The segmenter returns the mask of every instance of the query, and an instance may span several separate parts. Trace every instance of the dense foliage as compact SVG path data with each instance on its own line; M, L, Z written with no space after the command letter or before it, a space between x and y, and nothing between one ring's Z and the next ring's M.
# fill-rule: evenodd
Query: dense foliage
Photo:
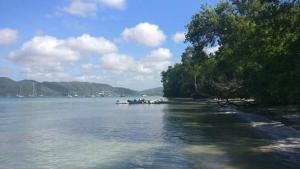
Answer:
M190 22L187 26L186 40L190 45L182 55L182 62L173 66L162 72L162 80L164 88L164 95L168 97L205 97L232 98L254 98L258 103L265 104L300 104L300 98L300 0L231 0L227 2L221 2L213 8L205 6L202 7L200 11L193 16ZM219 49L216 53L203 52L208 48L215 47L219 45Z

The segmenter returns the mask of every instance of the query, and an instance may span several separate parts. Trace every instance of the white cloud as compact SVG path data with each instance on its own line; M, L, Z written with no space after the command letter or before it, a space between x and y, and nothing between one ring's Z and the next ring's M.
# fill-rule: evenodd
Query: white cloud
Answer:
M84 17L95 17L97 13L100 8L105 6L117 9L125 9L126 5L126 0L71 0L70 4L68 4L68 6L62 8L62 11L66 12L72 15Z
M159 48L157 49L152 51L147 55L145 59L148 61L156 61L167 60L171 58L172 56L172 54L170 50L165 48Z
M151 51L138 59L123 53L119 53L117 46L108 40L102 37L94 37L88 34L84 34L77 37L72 37L64 39L59 39L52 36L37 36L26 42L17 50L14 51L9 54L9 59L20 66L26 78L42 81L71 81L75 80L95 82L106 83L118 86L141 88L153 87L161 85L160 78L160 73L172 64L172 54L170 50L165 48L158 48ZM84 57L89 54L91 56Z
M160 30L159 26L150 23L144 22L145 23L140 23L134 27L132 28L125 28L121 35L122 38L126 40L132 40L136 42L144 45L150 47L157 47L161 45L165 41L166 37L162 30Z
M3 66L0 67L0 77L9 77L17 75L16 74L13 68L12 67L8 67L3 65Z
M133 86L140 89L143 88L148 88L161 85L160 79L160 73L172 64L171 58L172 54L170 50L165 48L161 48L153 50L139 60L135 59L129 55L116 53L105 55L101 58L101 63L99 68L94 72L99 75L99 72L105 72L106 80L108 80L108 83L115 85L129 86Z
M96 75L81 75L74 77L74 80L78 81L87 82L101 82L101 83L105 81L106 78L107 80L107 77Z
M93 37L88 34L83 34L82 36L78 37L73 37L66 40L66 44L72 48L79 50L83 52L92 52L100 54L103 54L117 52L118 49L117 48L115 44L106 39L102 37Z
M179 43L184 41L185 39L185 32L176 32L173 36L172 38L174 42Z
M53 72L43 73L46 75L38 74L33 72L30 77L46 80L55 81L72 81L72 80L93 82L106 83L116 86L130 87L136 89L143 89L152 87L161 86L160 77L161 70L165 70L168 66L172 64L171 59L172 53L167 49L160 48L152 51L140 59L136 59L133 57L125 54L119 53L114 53L106 54L100 57L100 62L90 62L80 65L83 70L82 74L78 74L66 70L58 72Z
M106 69L114 71L131 71L131 68L134 68L136 64L133 58L132 58L125 54L112 53L110 54L104 55L101 59L103 67Z
M161 71L165 70L169 66L171 65L171 59L172 55L173 55L169 49L164 48L160 48L152 51L148 54L147 54L145 58L142 59L141 64L144 69L142 70L147 70L143 73L151 73L156 77L159 79L160 79L160 75Z
M119 9L124 9L126 6L126 1L124 0L100 0L104 5Z
M65 77L66 72L72 67L73 63L79 60L82 55L87 54L95 54L99 55L106 54L110 52L117 52L117 47L111 42L102 37L93 37L87 34L83 34L82 36L77 37L73 37L66 39L57 39L56 37L48 36L37 36L33 38L29 41L24 43L21 48L17 50L10 53L8 57L11 60L21 66L23 70L27 77L32 77L36 79L43 79ZM56 73L59 76L55 76Z
M171 60L172 54L170 50L168 49L163 48L159 48L159 49L152 50L152 51L140 60L135 60L134 58L124 54L114 53L106 55L104 55L101 59L101 63L104 68L118 73L130 72L139 75L147 76L148 75L156 75L154 76L160 75L160 72L165 69L170 65L171 65Z
M6 28L2 28L4 29L0 29L0 45L8 45L16 41L18 37L18 31L14 29Z
M215 45L217 46L206 47L202 50L207 54L213 54L219 50L220 46L219 45Z
M73 15L85 17L90 16L95 16L98 9L97 3L92 1L74 0L69 4L69 6L63 8L63 12L64 11L68 13Z
M85 64L83 64L82 63L81 68L85 70L90 70L96 67L94 66L96 65L89 63Z
M18 50L10 53L9 58L19 63L25 63L32 64L36 62L39 64L43 64L47 65L53 63L57 63L61 61L73 61L78 59L79 57L79 53L65 46L65 42L64 40L60 40L54 37L50 36L37 36L32 39L32 40L27 42L22 45L21 49Z

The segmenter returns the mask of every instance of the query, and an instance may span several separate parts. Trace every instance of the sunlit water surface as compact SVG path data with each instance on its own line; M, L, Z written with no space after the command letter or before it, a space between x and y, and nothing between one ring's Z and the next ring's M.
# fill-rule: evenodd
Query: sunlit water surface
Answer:
M149 168L162 169L223 168L256 168L295 168L299 167L283 154L271 151L263 151L258 148L270 145L270 140L253 131L248 123L240 121L236 116L223 112L217 112L205 104L193 105L115 105L117 98L28 98L22 99L4 98L0 100L0 168L7 169L89 169L136 169Z

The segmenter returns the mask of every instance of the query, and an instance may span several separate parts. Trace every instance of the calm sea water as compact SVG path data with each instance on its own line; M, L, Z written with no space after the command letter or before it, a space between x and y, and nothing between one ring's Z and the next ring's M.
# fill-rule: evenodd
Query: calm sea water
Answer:
M161 169L224 168L256 168L298 168L297 164L293 163L293 159L287 158L285 154L271 151L264 151L260 148L271 144L270 140L254 132L248 124L231 115L224 112L216 112L205 104L193 105L115 105L116 98L64 98L14 99L0 99L0 168L7 169L136 169L148 168Z

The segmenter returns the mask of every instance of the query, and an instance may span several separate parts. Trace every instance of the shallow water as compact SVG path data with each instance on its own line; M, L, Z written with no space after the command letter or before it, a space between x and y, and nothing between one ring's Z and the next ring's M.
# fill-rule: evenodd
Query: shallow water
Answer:
M250 169L255 168L299 168L297 161L293 156L269 149L263 149L272 144L272 140L260 133L255 132L249 123L241 121L235 115L224 112L218 112L206 104L192 105L116 105L115 102L118 98L36 98L11 99L0 99L0 168L25 169L37 168L42 169L54 168L73 169L128 169L135 168L176 169L229 168L233 169L244 168Z

